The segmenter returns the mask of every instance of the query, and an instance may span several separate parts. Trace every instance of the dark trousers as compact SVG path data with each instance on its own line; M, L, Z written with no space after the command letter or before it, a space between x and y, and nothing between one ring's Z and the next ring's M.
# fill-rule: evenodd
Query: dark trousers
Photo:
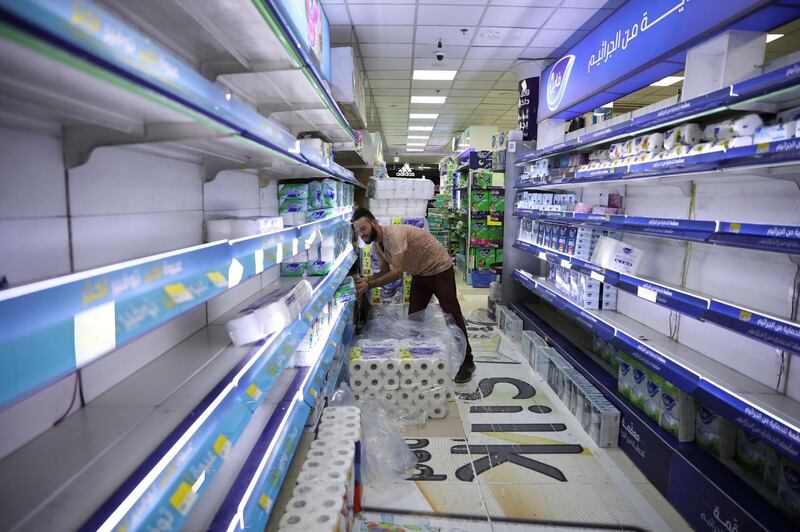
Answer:
M463 332L467 341L465 363L472 363L472 352L468 337L465 321L457 298L454 269L453 267L441 273L430 276L420 276L414 275L412 279L409 298L409 315L425 309L433 296L436 296L444 313L451 315L457 325Z

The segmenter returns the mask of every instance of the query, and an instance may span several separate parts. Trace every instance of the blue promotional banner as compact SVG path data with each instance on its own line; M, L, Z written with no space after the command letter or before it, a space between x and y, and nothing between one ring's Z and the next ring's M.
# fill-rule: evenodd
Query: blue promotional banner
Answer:
M783 319L773 317L726 303L717 301L711 301L708 317L709 321L749 337L753 339L791 352L796 355L800 355L800 324Z
M703 221L679 219L651 218L645 217L626 216L622 228L624 232L633 232L643 234L652 234L664 237L696 241L706 241L716 229L716 224L712 221Z
M637 468L643 472L647 478L661 493L666 494L670 481L670 467L673 456L673 450L665 440L658 436L656 432L629 409L626 403L621 410L619 441L619 446L630 458Z
M724 222L719 222L718 230L711 236L710 241L727 245L761 250L796 254L800 254L800 226L789 226Z
M626 2L559 60L543 72L539 110L539 119L554 117L568 119L577 113L570 113L570 107L626 80L650 66L671 57L691 43L731 23L756 8L767 3L763 0L727 0L723 10L715 0L649 0L645 2ZM641 80L640 87L657 80L657 78ZM675 71L680 70L680 65L675 64ZM652 75L664 75L655 71Z

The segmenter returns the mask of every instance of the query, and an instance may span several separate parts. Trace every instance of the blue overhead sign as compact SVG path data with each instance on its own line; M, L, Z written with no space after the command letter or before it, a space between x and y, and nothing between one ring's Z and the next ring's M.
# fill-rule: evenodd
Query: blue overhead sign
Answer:
M655 64L668 59L695 41L746 16L751 12L769 3L763 0L726 0L722 9L719 0L633 0L624 4L559 60L543 72L539 110L539 120L550 117L569 118L578 113L569 111L571 107L650 68ZM656 79L641 79L641 87Z

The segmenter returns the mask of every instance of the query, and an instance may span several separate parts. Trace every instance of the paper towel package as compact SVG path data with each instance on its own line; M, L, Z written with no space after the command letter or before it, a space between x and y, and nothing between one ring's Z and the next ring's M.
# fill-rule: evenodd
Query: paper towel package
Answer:
M795 121L768 125L764 125L758 128L753 134L753 140L755 144L759 144L785 140L792 138L796 135L796 121Z
M226 323L226 328L234 344L238 346L246 345L262 339L283 328L291 322L310 301L313 294L313 289L307 281L302 281L290 289L278 289L268 294L243 310Z

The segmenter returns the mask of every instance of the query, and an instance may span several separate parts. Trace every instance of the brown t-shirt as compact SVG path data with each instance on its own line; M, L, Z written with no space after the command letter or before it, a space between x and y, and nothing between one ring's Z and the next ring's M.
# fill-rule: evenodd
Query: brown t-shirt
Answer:
M442 244L428 231L417 227L405 224L382 225L383 237L381 243L373 243L372 247L383 265L391 265L393 256L404 252L404 270L412 275L429 276L444 272L453 266L452 259Z

